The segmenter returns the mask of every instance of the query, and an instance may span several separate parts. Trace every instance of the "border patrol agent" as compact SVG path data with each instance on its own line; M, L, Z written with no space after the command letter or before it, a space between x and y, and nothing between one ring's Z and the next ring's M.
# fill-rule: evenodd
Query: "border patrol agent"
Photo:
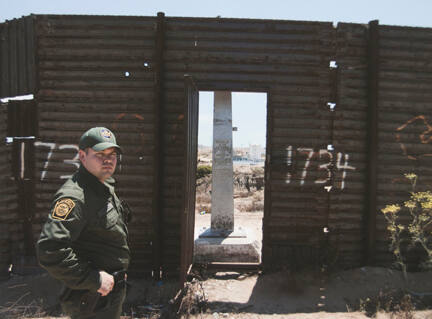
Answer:
M121 312L126 290L126 272L130 259L127 225L129 213L129 208L115 195L112 176L115 170L118 156L121 152L114 135L109 129L102 127L95 127L84 133L79 141L79 157L81 164L79 169L55 194L50 214L42 230L37 245L39 263L54 277L63 282L65 287L60 297L63 310L73 318L120 318Z

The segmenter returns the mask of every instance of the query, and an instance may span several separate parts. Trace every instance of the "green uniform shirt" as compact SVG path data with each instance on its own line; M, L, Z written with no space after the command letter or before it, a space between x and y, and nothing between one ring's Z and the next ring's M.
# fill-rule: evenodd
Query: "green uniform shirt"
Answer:
M47 221L44 225L39 239L37 243L37 252L40 264L54 277L64 282L67 287L74 289L86 289L94 291L98 290L100 286L99 271L103 270L109 273L120 270L127 270L130 259L130 251L128 245L128 236L125 212L111 184L115 181L111 178L102 184L97 178L81 166L77 172L58 190L54 197L52 209Z

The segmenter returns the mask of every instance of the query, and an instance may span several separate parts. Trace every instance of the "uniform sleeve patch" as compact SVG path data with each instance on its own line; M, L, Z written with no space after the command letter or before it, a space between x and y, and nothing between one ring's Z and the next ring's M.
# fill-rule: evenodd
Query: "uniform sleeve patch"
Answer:
M52 212L52 216L54 219L61 220L65 220L75 206L75 205L74 201L68 198L64 199L62 199L56 202L55 206Z

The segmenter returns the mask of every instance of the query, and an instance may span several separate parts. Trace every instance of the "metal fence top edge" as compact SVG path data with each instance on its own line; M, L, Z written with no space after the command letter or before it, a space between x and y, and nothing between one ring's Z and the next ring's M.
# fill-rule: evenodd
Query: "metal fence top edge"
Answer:
M237 22L260 23L270 22L273 23L301 24L318 25L336 25L336 23L329 21L319 21L297 20L272 19L256 18L247 18L225 17L197 17L175 16L166 16L162 13L163 17L168 21L180 21L203 22ZM33 13L29 15L4 21L0 21L0 25L20 19L31 17L38 18L51 18L55 19L62 18L74 18L93 19L91 18L100 19L106 18L123 19L130 19L134 20L139 19L155 19L158 17L156 13L154 16L121 15L109 15L87 14L34 14Z
M206 22L214 21L227 22L252 22L260 23L267 22L297 24L308 24L312 25L319 24L319 25L326 24L333 25L336 29L338 25L358 25L367 26L368 23L358 22L334 21L324 21L302 20L288 20L282 19L260 18L247 18L225 17L218 16L214 17L198 17L176 16L167 16L162 12L157 12L154 16L124 15L114 15L92 14L61 14L39 13L37 14L33 13L19 17L3 21L0 21L0 25L20 19L29 18L37 18L41 17L56 18L78 17L85 18L102 18L135 19L156 19L160 13L167 21L171 20L176 21ZM403 29L410 29L417 30L421 29L428 30L432 29L427 27L403 25L396 25L382 24L381 27L393 27Z
M171 21L176 22L186 21L195 22L236 22L259 23L272 22L270 23L319 25L332 25L335 29L340 25L350 25L367 26L369 23L338 21L324 21L302 20L292 20L260 18L247 18L225 17L218 16L214 17L198 17L176 16L166 16L163 12L159 12L167 22ZM114 19L128 19L132 20L149 19L153 20L158 18L158 12L153 16L125 15L80 14L52 14L48 13L44 14L36 14L32 13L32 14L11 19L10 20L0 21L0 26L20 19L33 18L37 19L40 18L51 18L55 19L68 18L101 19L107 18ZM396 25L380 24L380 27L391 28L419 30L432 30L428 27L412 26Z

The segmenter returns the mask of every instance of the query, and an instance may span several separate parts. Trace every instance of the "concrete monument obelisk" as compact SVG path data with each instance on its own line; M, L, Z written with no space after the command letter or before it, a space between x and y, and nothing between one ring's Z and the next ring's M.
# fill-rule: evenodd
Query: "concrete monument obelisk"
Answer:
M213 141L212 164L212 200L211 227L212 233L217 234L223 237L234 231L234 212L233 189L232 130L232 109L231 92L223 91L218 91L214 93Z

